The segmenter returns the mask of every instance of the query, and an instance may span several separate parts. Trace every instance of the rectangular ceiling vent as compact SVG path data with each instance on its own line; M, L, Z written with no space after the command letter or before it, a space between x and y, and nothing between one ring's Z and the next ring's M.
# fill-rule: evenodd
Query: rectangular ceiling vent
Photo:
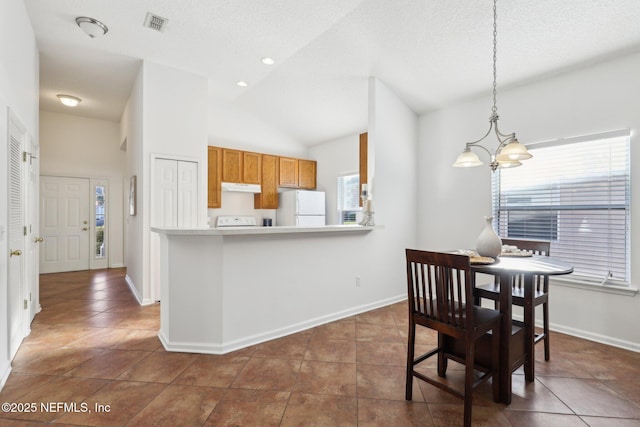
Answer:
M163 32L168 22L168 19L161 17L150 12L148 12L145 21L144 26L151 29L161 32Z

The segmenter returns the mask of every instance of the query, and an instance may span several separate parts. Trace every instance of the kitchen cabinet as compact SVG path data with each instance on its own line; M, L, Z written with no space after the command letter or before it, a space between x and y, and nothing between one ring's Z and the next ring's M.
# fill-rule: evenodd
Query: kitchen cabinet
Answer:
M221 208L221 193L222 171L222 148L209 146L208 151L208 208Z
M261 158L259 153L248 152L237 150L222 148L222 182L242 183L253 184L260 184Z
M316 189L316 161L299 159L298 162L298 187L302 189Z
M316 189L316 162L317 161L284 157L278 157L278 186L289 188L312 189Z
M285 157L278 157L278 185L281 187L298 188L298 159Z
M278 209L278 157L276 156L265 154L261 154L261 193L254 195L254 209Z
M360 187L359 191L361 192L362 184L368 184L368 133L364 133L359 135L359 179ZM359 201L359 206L363 207L363 202L361 197Z
M221 183L225 182L261 185L261 193L254 195L254 209L278 209L278 187L314 190L317 186L317 161L279 156L219 147L208 146L208 208L221 208Z
M252 184L260 184L261 182L262 156L260 153L250 152L244 151L243 154L242 181L243 183Z
M238 183L242 182L243 156L243 151L224 148L222 151L222 182L229 182Z

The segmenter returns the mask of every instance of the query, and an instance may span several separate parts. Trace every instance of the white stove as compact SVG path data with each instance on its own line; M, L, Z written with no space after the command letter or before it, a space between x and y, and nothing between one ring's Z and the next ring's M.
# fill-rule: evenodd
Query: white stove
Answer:
M243 216L231 216L221 215L216 218L216 228L227 227L257 227L257 222L256 217L247 215Z

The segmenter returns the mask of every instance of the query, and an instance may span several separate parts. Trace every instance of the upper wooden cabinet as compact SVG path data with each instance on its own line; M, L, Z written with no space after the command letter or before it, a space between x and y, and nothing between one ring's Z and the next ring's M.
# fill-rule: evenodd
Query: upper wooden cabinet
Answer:
M221 208L221 193L222 171L222 148L208 146L208 153L208 208Z
M254 184L260 184L261 172L261 158L259 153L248 152L224 148L222 151L222 181L225 182Z
M302 189L315 189L317 185L316 184L316 161L299 159L298 162L298 187Z
M283 187L298 188L298 168L299 166L298 159L285 157L278 157L278 186Z
M242 177L243 183L254 184L260 184L262 176L261 177L262 165L262 156L260 153L250 152L243 152L243 173Z
M316 162L317 161L284 157L278 157L278 185L282 187L308 189L315 189L317 185L316 182Z
M278 187L309 189L315 189L317 185L316 177L317 173L317 161L278 156L225 148L208 146L208 208L221 208L221 183L225 182L261 185L261 193L254 196L254 208L259 209L278 209Z
M368 133L364 133L359 135L359 179L360 185L368 183ZM359 201L359 206L363 207L362 206L362 197ZM361 188L358 190L361 191Z
M226 149L222 149L222 182L229 182L240 183L242 180L243 158L243 152L238 150L233 150L224 148Z
M261 157L262 166L261 183L261 193L254 195L254 209L278 209L278 182L277 178L278 174L278 158L275 156L266 154L262 154Z

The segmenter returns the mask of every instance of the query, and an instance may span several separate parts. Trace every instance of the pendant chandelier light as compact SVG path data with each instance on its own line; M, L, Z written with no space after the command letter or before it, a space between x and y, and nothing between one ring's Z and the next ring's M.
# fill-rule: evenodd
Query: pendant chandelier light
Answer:
M470 149L476 147L480 148L488 153L490 157L490 161L489 166L493 172L498 168L507 168L520 166L522 161L532 157L524 145L517 141L515 133L507 134L501 133L498 128L498 121L499 117L497 113L496 99L497 95L497 70L496 66L497 58L497 0L494 0L493 15L494 20L493 29L493 102L492 113L489 119L490 125L489 129L483 137L475 141L466 143L465 149L458 157L453 165L455 167L472 167L484 164L477 155ZM493 130L498 140L498 146L493 153L487 148L480 144Z

